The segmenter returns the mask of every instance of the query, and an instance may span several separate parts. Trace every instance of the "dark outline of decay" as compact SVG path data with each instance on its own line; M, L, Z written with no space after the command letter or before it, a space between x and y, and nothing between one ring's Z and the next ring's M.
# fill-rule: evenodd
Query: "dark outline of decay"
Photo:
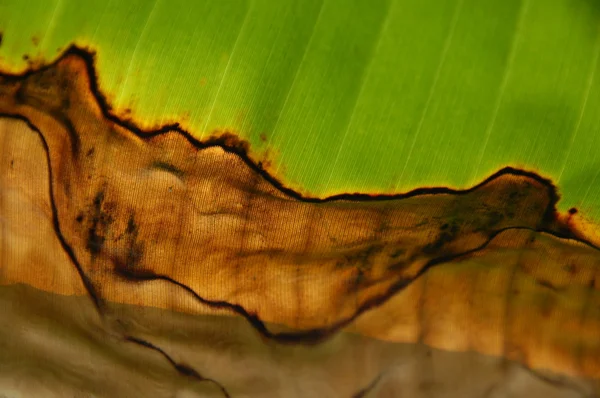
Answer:
M229 153L237 155L246 165L274 187L289 197L300 201L318 203L342 200L353 201L377 201L396 200L423 195L442 194L463 195L473 191L504 175L510 175L528 177L542 184L549 191L549 203L539 228L517 227L507 227L494 231L482 245L461 253L435 258L426 263L414 277L401 280L389 287L385 293L367 301L351 316L327 327L300 331L272 333L258 315L249 312L241 305L229 302L205 299L190 287L168 276L142 270L137 272L128 271L121 267L116 267L115 271L127 279L140 282L154 280L162 280L176 285L186 291L203 304L215 309L227 309L245 318L262 337L279 343L296 344L316 344L325 341L339 330L354 321L360 315L381 305L427 272L431 267L469 255L485 248L497 235L508 230L522 229L549 234L561 239L573 240L600 251L599 247L566 227L555 230L542 226L551 224L557 217L556 205L559 199L556 187L550 180L532 172L508 166L499 170L479 183L467 189L456 189L445 187L432 187L418 188L404 193L390 194L343 193L321 198L303 195L287 186L263 168L262 162L253 160L250 156L248 143L239 139L231 140L231 134L209 138L201 142L177 123L165 125L157 129L146 131L136 125L133 121L121 119L112 112L112 108L98 86L98 79L95 67L95 53L87 49L72 45L52 62L39 67L32 67L20 73L13 74L0 72L0 77L10 81L18 81L38 72L51 68L67 56L76 56L84 60L89 83L89 88L100 108L104 118L130 131L140 139L145 140L159 135L173 133L180 134L198 150L217 146ZM72 248L61 232L52 184L52 172L49 147L41 131L27 118L21 115L0 112L0 118L10 118L22 121L39 136L45 151L48 165L50 197L53 227L61 245L73 263L94 305L101 316L104 314L104 303L90 279L85 273ZM187 365L176 362L160 348L147 341L132 336L124 335L124 340L156 351L168 360L179 373L203 381L215 383L227 398L229 395L224 387L214 380L204 377Z

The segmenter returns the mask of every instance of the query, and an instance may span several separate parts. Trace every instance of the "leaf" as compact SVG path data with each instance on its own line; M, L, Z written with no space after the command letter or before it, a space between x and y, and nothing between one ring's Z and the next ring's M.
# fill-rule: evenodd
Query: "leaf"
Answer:
M414 388L402 375L391 376L397 363L375 349L376 371L350 384L334 377L330 367L310 364L315 355L333 362L340 359L330 338L346 339L353 331L364 336L354 341L343 340L344 353L356 347L373 350L365 336L459 351L472 350L509 359L512 375L494 362L479 384L466 386L460 396L509 393L512 379L526 378L534 394L595 393L598 374L598 284L596 223L600 222L597 161L600 35L599 7L594 1L514 0L493 3L472 0L376 1L309 0L300 2L246 1L99 1L87 3L60 0L28 9L16 1L0 2L0 104L3 153L2 204L4 266L1 295L8 304L24 298L23 313L41 317L31 302L39 301L69 323L69 339L81 339L74 329L94 333L102 355L128 344L169 364L205 394L229 395L230 387L259 394L248 382L203 365L205 356L187 352L198 341L188 338L181 349L173 332L163 333L155 317L171 320L174 311L145 315L148 305L197 314L227 312L242 315L268 342L320 343L315 349L301 348L301 359L278 345L273 348L291 368L303 363L303 380L315 380L315 368L329 373L324 387L355 396ZM40 361L17 350L33 341L38 348L59 347L62 375L78 361L55 334L58 327L50 315L39 321L53 329L4 336L19 342L3 361ZM91 296L101 320L76 297L57 306L39 291L13 288L19 282L55 293ZM446 370L415 387L424 394L452 390L451 371ZM205 326L189 329L200 317L181 322L182 334L232 332L207 316ZM157 361L151 362L163 388L178 389ZM254 347L250 329L238 341L224 338L227 344ZM406 360L427 361L428 352L420 350L399 354ZM110 392L81 370L76 375L105 395ZM86 325L68 319L70 306L81 308ZM253 353L243 359L260 358L268 372L277 373L272 360ZM137 371L126 369L138 392L145 388ZM454 356L450 368L464 364L466 356ZM27 319L10 312L7 318L28 325ZM121 342L112 347L105 333L114 334ZM37 332L53 341L49 345L34 339ZM114 387L114 394L131 393L127 386ZM382 343L390 350L403 351L398 344ZM108 363L134 360L126 354ZM226 358L225 350L215 349L215 358ZM45 394L32 384L29 394ZM43 241L43 253L30 248ZM97 52L92 60L82 46ZM554 180L563 197L558 204ZM482 364L490 357L474 356ZM293 385L284 394L297 393Z

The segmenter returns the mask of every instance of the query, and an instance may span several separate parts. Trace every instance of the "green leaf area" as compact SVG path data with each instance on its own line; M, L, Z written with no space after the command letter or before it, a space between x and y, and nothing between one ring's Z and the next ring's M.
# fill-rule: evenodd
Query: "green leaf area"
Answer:
M0 5L0 65L15 72L27 68L29 62L22 58L53 60L72 43L96 50L100 87L118 113L130 108L134 121L150 126L176 121L200 139L220 130L232 131L250 141L253 153L272 158L272 171L288 185L316 197L345 192L397 193L425 186L469 187L506 165L536 171L558 184L562 197L561 210L576 206L589 218L600 222L600 2L596 0L395 0L249 0L153 1L1 0Z

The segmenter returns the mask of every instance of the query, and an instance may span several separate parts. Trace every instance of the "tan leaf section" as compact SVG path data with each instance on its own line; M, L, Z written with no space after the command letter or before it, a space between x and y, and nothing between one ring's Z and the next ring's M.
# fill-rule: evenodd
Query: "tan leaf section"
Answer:
M90 295L99 315L98 326L107 336L154 350L184 375L208 382L203 373L181 363L144 336L145 329L131 308L157 307L192 314L238 314L257 332L267 346L302 344L304 350L322 350L335 339L350 332L394 342L419 343L451 351L475 351L516 361L527 367L591 379L600 379L600 251L556 214L557 192L550 182L533 173L506 168L471 189L424 188L398 196L341 195L327 199L306 198L286 188L249 157L247 145L226 134L202 143L174 126L148 133L114 117L96 87L92 56L84 51L73 48L54 64L21 75L0 77L0 154L0 215L2 222L0 284L24 283L45 291L75 296ZM228 394L220 379L212 384L218 393Z
M532 372L515 362L476 353L460 353L430 348L421 344L392 343L343 332L316 346L279 344L261 339L248 322L239 317L194 315L154 308L115 304L114 308L127 317L132 333L162 349L178 364L184 364L206 378L202 381L176 372L160 353L126 341L108 333L90 301L82 296L61 296L22 285L0 286L0 393L7 397L86 397L221 398L225 396L219 385L232 397L279 398L283 397L364 398L390 398L403 397L426 398L488 398L521 397L566 398L595 397L600 390L600 383L587 380Z

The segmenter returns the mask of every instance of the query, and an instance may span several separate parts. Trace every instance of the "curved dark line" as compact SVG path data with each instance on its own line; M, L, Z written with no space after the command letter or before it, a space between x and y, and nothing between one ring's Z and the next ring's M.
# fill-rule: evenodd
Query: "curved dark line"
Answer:
M377 385L385 373L383 372L379 374L372 381L356 393L352 395L352 398L365 398Z
M416 281L433 267L470 255L485 248L500 234L509 230L523 230L538 232L535 228L521 226L512 226L503 228L493 232L484 243L476 247L460 253L440 257L432 259L423 266L416 275L410 278L402 279L393 284L382 294L365 301L352 315L326 327L297 331L272 333L257 314L249 312L246 308L240 305L221 300L212 300L204 298L189 286L166 275L158 274L148 270L129 268L119 263L115 268L115 273L128 280L139 282L158 280L169 282L185 290L201 303L215 309L227 309L243 317L264 337L280 343L307 344L317 344L322 342L342 328L348 325L365 312L376 308L382 305L397 293Z
M546 233L560 239L577 242L596 250L600 251L600 247L589 240L583 237L576 235L572 233L568 233L564 231L559 231L551 229L552 228L543 227L536 230L538 232Z
M322 341L329 333L323 337L321 329L315 329L306 331L288 332L272 333L258 315L250 312L240 305L221 300L213 300L207 299L201 296L193 289L185 284L165 275L157 274L151 271L143 270L136 270L124 267L116 267L115 272L122 277L128 280L139 282L158 280L169 282L185 290L201 303L213 309L227 309L245 318L263 337L282 343L316 343Z
M230 395L223 385L213 379L202 376L194 369L188 365L185 365L177 362L161 348L145 340L132 336L127 335L123 336L125 340L156 351L162 355L178 372L184 375L198 380L202 382L210 382L216 385L221 391L225 397L230 398Z
M104 117L119 126L130 131L142 140L165 134L176 133L182 136L197 149L203 149L213 147L219 147L225 151L236 155L263 178L278 190L292 198L305 202L317 203L344 200L355 201L385 201L432 194L448 194L463 195L471 192L503 175L511 175L528 177L544 185L549 191L550 204L544 216L545 221L552 220L556 210L555 206L559 199L558 192L551 180L533 172L506 166L488 177L478 184L465 189L455 189L447 187L423 187L414 189L404 193L388 194L343 193L325 197L317 197L305 195L290 188L281 181L264 169L261 162L257 162L249 156L248 144L240 139L235 145L228 141L226 137L212 137L205 140L199 140L177 123L162 126L156 129L145 130L140 127L130 120L124 120L115 115L105 96L98 87L98 76L95 66L95 53L91 51L75 45L71 45L53 62L38 68L31 68L19 74L8 74L0 72L0 76L10 82L18 82L36 73L48 70L70 56L74 56L83 60L87 71L90 90L101 110Z
M103 314L104 302L97 292L93 283L85 273L81 265L78 260L72 247L68 244L61 231L57 208L55 202L53 183L53 174L50 156L50 152L49 147L45 138L39 129L30 121L26 117L16 114L10 114L0 113L0 117L9 117L24 122L39 137L45 152L48 170L49 180L49 192L53 226L56 235L61 245L74 265L81 279L83 284L99 314Z

